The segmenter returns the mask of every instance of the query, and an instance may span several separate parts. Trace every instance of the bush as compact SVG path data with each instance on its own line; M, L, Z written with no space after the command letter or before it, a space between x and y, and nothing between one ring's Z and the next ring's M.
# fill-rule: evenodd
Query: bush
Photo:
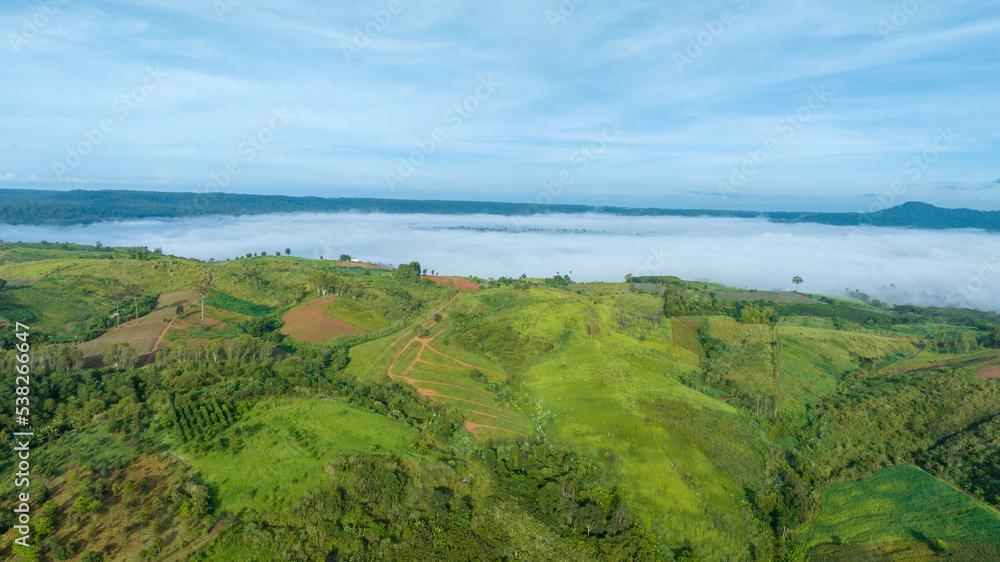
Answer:
M931 549L935 552L939 554L948 554L949 550L946 542L939 538L933 540L930 545Z
M68 560L73 557L74 557L76 553L75 548L72 544L67 544L56 547L52 551L52 556L55 560L60 561Z

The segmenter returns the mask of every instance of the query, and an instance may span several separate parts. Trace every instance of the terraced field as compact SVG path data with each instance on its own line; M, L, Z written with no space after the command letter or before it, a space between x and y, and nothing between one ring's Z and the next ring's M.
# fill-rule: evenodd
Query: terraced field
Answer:
M464 361L454 356L464 355L463 359L470 360L467 355L434 341L446 331L438 325L438 321L432 321L423 325L417 333L409 332L398 338L391 347L398 348L386 371L388 377L410 384L422 395L462 412L466 418L464 425L469 432L481 439L491 436L514 435L528 438L533 432L530 421L509 407L503 407L486 388L485 380L503 378L506 373L483 366L481 361L475 364ZM481 380L473 380L474 372L480 373Z

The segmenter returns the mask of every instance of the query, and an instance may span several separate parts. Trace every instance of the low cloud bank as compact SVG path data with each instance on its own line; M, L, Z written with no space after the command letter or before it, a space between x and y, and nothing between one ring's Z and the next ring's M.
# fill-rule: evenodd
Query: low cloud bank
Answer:
M453 275L541 277L570 272L575 281L621 281L626 274L676 275L686 279L706 279L742 288L792 290L791 277L799 275L806 280L799 290L817 293L842 293L845 288L858 289L890 302L940 306L961 306L1000 311L1000 235L971 230L931 231L866 227L850 229L813 224L774 224L763 220L665 217L621 217L602 215L549 215L520 218L489 216L394 215L342 213L217 217L177 220L146 220L61 227L0 225L0 239L64 241L160 247L167 253L204 259L227 260L251 252L282 252L289 247L295 256L332 259L344 253L370 261L395 264L417 260L426 268Z

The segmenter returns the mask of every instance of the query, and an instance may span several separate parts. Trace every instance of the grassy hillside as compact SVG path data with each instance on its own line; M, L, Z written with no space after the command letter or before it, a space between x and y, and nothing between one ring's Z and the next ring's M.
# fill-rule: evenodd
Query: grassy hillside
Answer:
M15 552L12 512L3 521L5 558L78 559L87 551L117 559L302 559L805 560L925 557L947 548L953 559L989 559L996 547L996 506L1000 501L1000 384L991 377L1000 358L993 317L978 312L910 307L883 309L859 302L739 290L669 277L643 277L624 283L574 283L568 278L478 280L460 286L416 275L414 266L395 271L287 257L253 257L205 264L145 249L8 246L1 266L0 317L7 323L28 320L31 335L33 461L36 507L55 501L29 552ZM10 374L18 364L13 331L6 328L0 365ZM13 446L14 411L0 408L0 443ZM14 456L0 456L6 499L13 501ZM0 378L0 401L15 402L15 378Z
M912 465L900 465L881 469L866 479L831 486L823 492L822 508L818 517L803 529L802 537L808 547L826 546L818 551L821 559L837 558L858 559L868 552L897 548L910 559L932 559L945 554L965 560L994 558L1000 554L1000 512L986 504L968 496L955 487L932 476Z

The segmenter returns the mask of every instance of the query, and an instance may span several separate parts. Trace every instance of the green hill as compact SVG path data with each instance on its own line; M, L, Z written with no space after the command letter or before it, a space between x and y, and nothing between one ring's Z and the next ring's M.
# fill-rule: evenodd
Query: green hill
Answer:
M328 559L803 560L927 557L948 551L954 559L989 559L999 546L995 506L1000 502L1000 383L988 378L998 357L995 314L905 306L885 310L846 301L787 302L782 294L746 292L741 299L720 298L725 287L653 276L626 283L573 283L567 278L482 280L480 290L462 292L415 276L290 257L254 257L207 264L140 248L54 247L4 245L0 316L6 324L0 363L8 374L24 363L13 346L28 343L31 369L33 548L10 546L17 533L13 511L0 518L4 559L68 559L89 552L112 559ZM358 329L314 344L286 334L284 321L318 302L317 320L329 315ZM0 410L0 442L11 448L21 427L10 408ZM0 456L5 499L13 506L15 456ZM13 405L22 384L9 375L0 379L0 400ZM23 343L12 328L15 321L29 324L31 335Z

